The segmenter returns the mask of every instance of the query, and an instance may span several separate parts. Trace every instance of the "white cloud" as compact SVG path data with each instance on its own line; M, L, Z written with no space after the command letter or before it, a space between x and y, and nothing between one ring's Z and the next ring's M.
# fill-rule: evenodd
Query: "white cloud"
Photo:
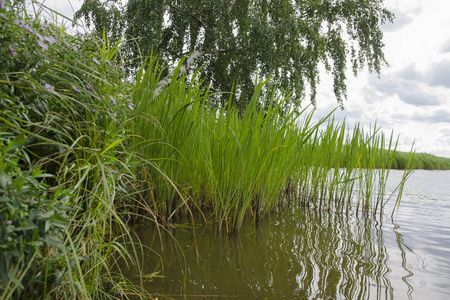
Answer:
M415 80L421 77L417 74L411 75L410 73L406 73L406 80L400 76L406 72L403 71L395 76L390 77L384 76L379 79L373 76L369 82L369 83L372 88L365 91L370 94L372 94L374 90L382 94L382 96L398 96L400 100L407 104L410 104L416 106L436 106L442 103L441 102L438 96L428 89L424 83L418 82ZM413 79L407 80L410 75Z
M432 70L430 72L430 76L431 78L430 82L432 85L446 87L446 88L450 88L450 61L440 61L442 62L436 64Z
M422 122L430 124L437 123L445 123L450 124L450 108L446 109L438 108L439 109L434 109L430 111L425 111L416 113L412 118L413 120Z
M391 23L390 22L383 24L381 28L382 28L383 32L393 32L401 30L404 27L412 23L413 22L413 18L407 14L403 12L395 12L395 22Z

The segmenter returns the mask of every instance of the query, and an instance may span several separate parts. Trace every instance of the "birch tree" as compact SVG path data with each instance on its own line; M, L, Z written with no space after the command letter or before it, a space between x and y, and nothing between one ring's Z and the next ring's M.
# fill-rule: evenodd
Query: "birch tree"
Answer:
M130 59L155 53L168 63L175 63L187 54L186 71L204 66L202 73L205 84L210 85L212 90L221 91L234 91L233 99L238 107L245 107L252 93L255 78L272 77L279 90L293 93L293 101L300 101L308 90L311 102L315 103L317 87L320 77L319 66L324 65L326 71L332 75L334 94L341 107L346 97L346 77L351 70L355 77L361 69L366 68L371 72L378 73L385 62L383 36L380 25L393 21L394 15L384 7L384 0L128 0L120 15L121 21L103 17L103 22L92 23L99 34L106 27L110 36L117 36L116 29L126 36L129 42L125 48ZM76 17L94 20L102 16L92 3L102 5L105 12L112 7L117 8L117 1L86 0ZM123 30L107 22L125 23ZM222 102L230 96L225 95L217 101Z

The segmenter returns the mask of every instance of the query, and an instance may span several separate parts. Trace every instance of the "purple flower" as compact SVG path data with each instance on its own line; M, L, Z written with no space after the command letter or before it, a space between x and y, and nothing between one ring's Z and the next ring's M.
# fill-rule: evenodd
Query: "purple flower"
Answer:
M43 42L39 40L38 41L39 46L41 46L46 52L48 49L48 45Z
M86 85L86 88L89 90L93 91L94 90L92 86L93 85L88 85L90 84Z
M124 67L122 66L124 65L120 65L120 69L124 72L126 71Z
M111 65L111 63L107 58L106 60L107 64L110 65Z
M36 36L36 38L37 36L39 40L42 41L44 40L43 36L39 34L39 33L35 31L34 33Z
M50 36L45 36L44 39L48 41L50 44L54 44L56 42L55 38L54 38Z
M80 92L80 90L74 85L72 85L72 90L75 92Z
M40 211L37 213L37 217L38 215L39 217L43 215L43 213L44 212Z
M22 27L24 28L28 31L32 33L34 33L34 31L30 25L26 24Z
M14 20L15 25L22 27L20 26L22 26L22 22L16 19L17 20Z
M36 68L32 67L34 68L31 68L32 73L33 72L36 72Z
M51 85L47 83L45 83L44 87L49 91L53 92L54 90L54 86Z
M93 60L96 64L100 65L100 62L94 57L93 56Z
M15 49L11 47L9 47L9 49L12 55L15 56L17 55L17 53Z
M132 104L128 104L128 107L131 109L129 110L134 110L134 106Z
M8 220L7 223L7 225L12 225L13 222L10 220Z
M78 49L76 45L74 45L72 49L74 50L72 51L78 51Z
M112 96L110 95L109 97L112 103L116 105L116 102Z
M4 9L5 8L4 1L5 0L0 0L0 8Z

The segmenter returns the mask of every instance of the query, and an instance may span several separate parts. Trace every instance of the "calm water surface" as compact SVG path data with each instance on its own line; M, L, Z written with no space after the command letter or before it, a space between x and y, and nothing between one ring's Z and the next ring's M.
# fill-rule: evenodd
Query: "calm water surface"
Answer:
M288 207L268 217L260 227L249 224L243 227L239 236L229 237L219 236L213 226L197 227L194 235L191 229L178 229L172 232L175 240L168 234L159 235L151 226L136 229L143 244L154 250L146 252L143 268L145 274L156 272L163 276L145 284L147 289L160 299L383 299L450 299L450 171L427 171L417 170L407 182L399 211L392 221L390 217L393 201L389 202L383 222L367 219L358 219L352 214L348 216L339 216L329 213L309 211ZM402 171L391 171L390 189L400 181Z

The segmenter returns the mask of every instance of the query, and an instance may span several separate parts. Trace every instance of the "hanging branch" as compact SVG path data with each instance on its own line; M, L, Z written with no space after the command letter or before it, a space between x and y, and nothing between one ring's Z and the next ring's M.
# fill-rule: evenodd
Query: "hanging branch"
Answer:
M178 77L179 78L180 77L189 71L196 60L202 56L206 54L206 52L204 51L200 51L196 50L192 52L192 53L188 55L179 70ZM169 84L174 73L175 72L171 72L171 73L158 82L157 86L155 90L155 94L158 95L162 90L165 86Z

